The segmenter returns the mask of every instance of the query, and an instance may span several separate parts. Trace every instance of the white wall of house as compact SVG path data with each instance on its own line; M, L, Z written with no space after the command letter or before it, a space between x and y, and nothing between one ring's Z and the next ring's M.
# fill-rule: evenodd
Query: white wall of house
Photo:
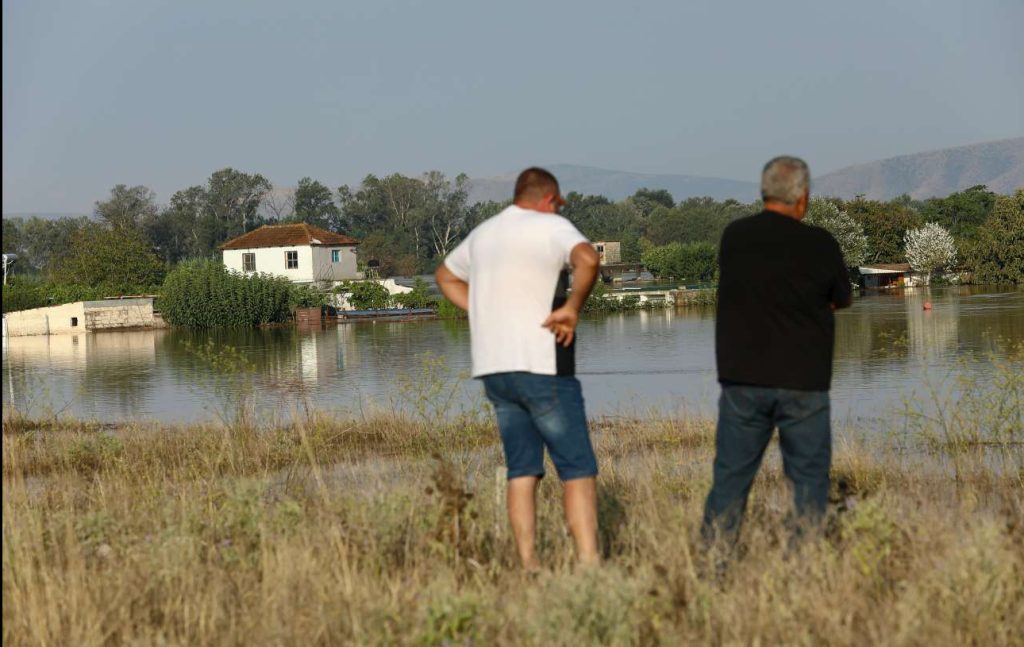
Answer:
M243 272L244 254L254 254L254 271L281 276L297 283L350 280L361 277L356 269L356 252L354 246L340 246L336 247L302 245L297 246L223 250L223 262L228 269ZM298 268L287 268L287 255L288 251L297 252ZM338 251L338 263L333 262L333 249Z

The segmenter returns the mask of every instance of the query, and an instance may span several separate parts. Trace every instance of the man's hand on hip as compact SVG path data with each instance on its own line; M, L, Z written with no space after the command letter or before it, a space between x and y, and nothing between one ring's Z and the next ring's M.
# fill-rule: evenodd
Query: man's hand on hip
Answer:
M578 321L579 315L578 311L572 306L567 304L553 311L543 323L542 325L553 333L556 338L556 342L568 347L572 343L574 336L574 332Z

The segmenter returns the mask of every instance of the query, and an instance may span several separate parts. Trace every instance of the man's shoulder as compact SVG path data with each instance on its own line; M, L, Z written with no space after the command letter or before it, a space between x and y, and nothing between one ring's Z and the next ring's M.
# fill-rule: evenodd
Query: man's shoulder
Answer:
M757 228L762 219L760 218L765 212L756 213L741 217L734 220L727 224L723 231L723 237L726 235L733 235L742 234Z

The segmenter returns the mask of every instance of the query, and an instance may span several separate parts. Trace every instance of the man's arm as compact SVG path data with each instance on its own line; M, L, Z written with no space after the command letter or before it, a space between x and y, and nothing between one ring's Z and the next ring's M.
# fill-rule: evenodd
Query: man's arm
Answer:
M570 254L570 262L573 268L572 279L572 291L565 305L552 312L542 325L550 330L555 334L557 342L569 347L572 342L580 311L594 287L600 266L600 257L590 243L584 242L573 247Z
M831 305L833 310L843 309L852 305L852 289L848 271L842 256L842 252L836 242L835 247L837 258L836 262L837 270L831 296Z
M443 262L437 269L435 273L435 277L439 290L452 304L467 312L469 307L468 283L458 278Z

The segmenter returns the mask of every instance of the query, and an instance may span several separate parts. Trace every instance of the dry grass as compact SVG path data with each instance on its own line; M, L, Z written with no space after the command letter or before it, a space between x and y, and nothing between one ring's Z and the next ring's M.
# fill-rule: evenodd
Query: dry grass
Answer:
M530 580L518 573L504 514L496 432L484 419L434 425L387 416L348 421L312 417L290 426L103 427L51 421L44 424L7 415L3 435L3 643L7 645L411 644L415 645L894 644L1020 645L1024 617L1024 457L1015 435L998 444L943 444L921 432L910 440L838 441L834 472L837 485L827 538L788 554L782 528L789 495L776 457L769 460L755 487L745 533L746 555L721 576L708 567L696 540L701 507L709 485L713 426L709 421L660 419L597 421L603 568L575 572L554 478L542 482L539 550L548 570Z

